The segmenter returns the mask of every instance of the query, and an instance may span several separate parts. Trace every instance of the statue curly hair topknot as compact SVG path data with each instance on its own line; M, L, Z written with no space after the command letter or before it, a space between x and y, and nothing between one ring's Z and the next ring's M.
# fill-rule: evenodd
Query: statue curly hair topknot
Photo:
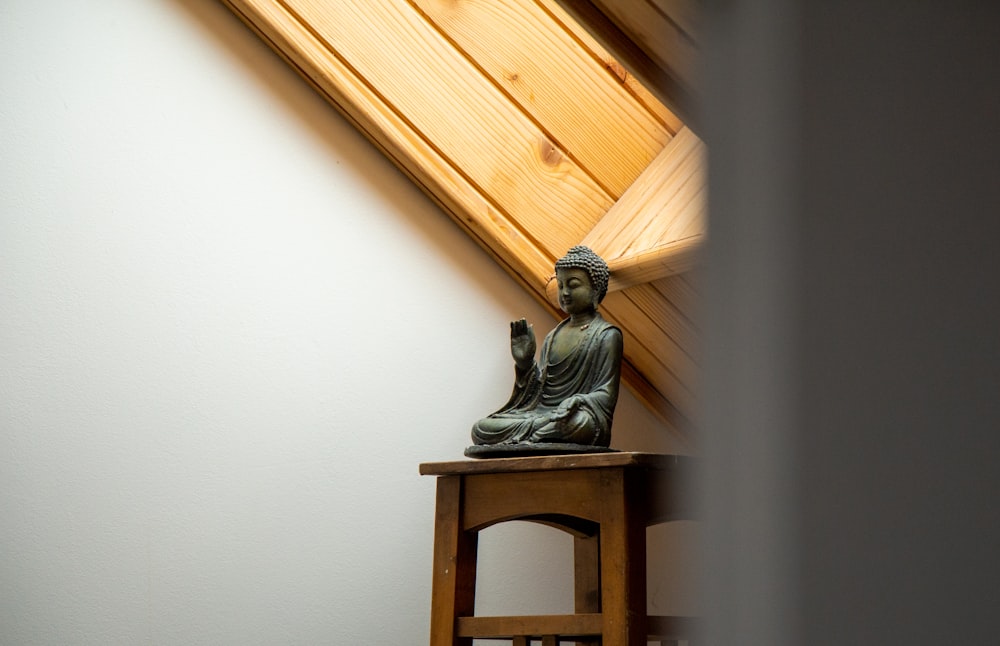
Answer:
M576 268L586 271L590 278L593 287L597 295L597 302L600 304L607 292L610 275L607 263L587 246L578 245L571 248L564 257L556 261L555 270L561 269Z

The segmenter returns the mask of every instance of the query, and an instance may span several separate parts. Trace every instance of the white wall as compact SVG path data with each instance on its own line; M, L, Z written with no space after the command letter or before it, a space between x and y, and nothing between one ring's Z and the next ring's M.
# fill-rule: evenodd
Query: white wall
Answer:
M428 617L434 481L417 475L418 462L461 458L471 422L503 402L513 374L505 339L507 320L525 315L546 329L553 322L497 265L221 5L190 0L102 0L88 3L15 1L0 7L0 434L0 644L416 644L426 640ZM516 524L483 534L484 609L570 604L568 538L550 529ZM619 406L615 446L637 450L664 450L657 422L625 391ZM654 581L654 604L674 594ZM518 568L504 567L516 552Z

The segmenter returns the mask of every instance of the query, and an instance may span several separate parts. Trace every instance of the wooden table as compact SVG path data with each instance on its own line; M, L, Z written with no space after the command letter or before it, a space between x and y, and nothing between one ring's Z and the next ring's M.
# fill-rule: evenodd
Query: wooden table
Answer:
M473 639L511 639L515 645L526 646L532 638L541 639L544 646L572 640L582 643L600 643L604 646L646 646L647 639L671 641L687 635L692 626L688 618L647 616L646 581L646 528L652 524L693 517L686 490L693 458L645 453L614 452L593 454L500 458L420 464L420 474L437 476L430 646L471 646ZM574 614L491 617L475 617L475 597L478 532L494 524L513 520L534 521L561 529L574 536Z

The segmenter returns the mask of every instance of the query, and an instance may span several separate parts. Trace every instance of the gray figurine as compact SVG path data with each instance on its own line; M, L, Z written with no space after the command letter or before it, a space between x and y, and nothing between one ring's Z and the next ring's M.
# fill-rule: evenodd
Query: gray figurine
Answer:
M569 316L558 324L544 339L539 358L535 361L536 343L533 327L523 319L511 322L511 350L515 365L515 384L511 398L500 410L476 422L472 429L473 445L465 451L469 457L488 457L510 453L556 453L606 450L610 443L612 420L618 396L623 343L620 330L603 319L597 310L607 291L609 272L606 262L586 246L576 246L555 263L559 305Z

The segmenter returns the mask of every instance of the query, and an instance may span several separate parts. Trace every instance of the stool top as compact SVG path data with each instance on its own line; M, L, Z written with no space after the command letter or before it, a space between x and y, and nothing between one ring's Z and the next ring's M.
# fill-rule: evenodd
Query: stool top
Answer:
M538 471L616 467L629 467L659 470L666 470L686 466L696 458L688 456L635 452L611 452L607 453L574 454L500 458L472 459L453 461L420 463L419 468L420 475L452 475Z

